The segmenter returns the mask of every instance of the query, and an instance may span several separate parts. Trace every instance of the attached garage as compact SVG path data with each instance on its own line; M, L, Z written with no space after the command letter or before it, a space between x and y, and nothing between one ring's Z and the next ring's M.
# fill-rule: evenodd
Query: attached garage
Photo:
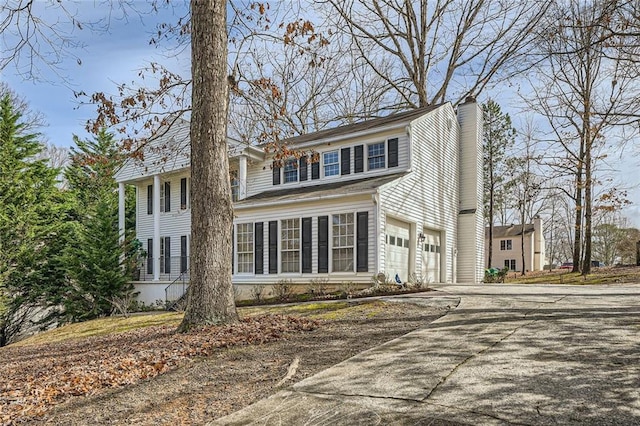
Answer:
M422 245L422 274L424 279L428 282L441 282L440 271L441 249L441 243L440 234L438 231L428 230L424 229L423 232L425 239Z
M387 218L385 230L386 237L385 270L390 279L394 279L397 274L403 282L407 281L409 276L410 248L410 231L411 225L394 219Z

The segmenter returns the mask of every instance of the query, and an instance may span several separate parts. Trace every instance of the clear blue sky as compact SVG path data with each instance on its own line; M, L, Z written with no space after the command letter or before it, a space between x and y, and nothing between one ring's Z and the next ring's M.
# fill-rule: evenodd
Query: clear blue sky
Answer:
M42 81L29 81L16 74L15 69L9 65L2 73L1 79L26 100L32 109L43 114L49 126L42 130L47 140L55 145L68 147L72 145L72 134L82 138L90 137L84 130L85 122L96 115L93 106L79 106L73 95L73 90L85 92L89 94L100 91L114 94L116 85L137 80L138 70L153 61L160 61L175 69L188 69L188 58L180 60L166 58L162 50L148 44L157 22L172 22L187 11L187 5L180 2L173 2L177 10L165 9L158 15L146 15L142 18L132 13L125 19L121 19L121 14L114 10L107 31L95 32L87 28L73 31L73 38L84 43L85 47L71 52L82 60L80 66L72 56L60 65L60 73L67 78L61 79L51 72L44 73ZM627 154L614 161L612 165L620 170L619 176L621 183L630 188L629 195L634 204L625 210L625 214L636 226L640 227L640 181L638 171L638 158ZM109 11L103 2L86 1L70 7L77 8L79 20L94 21L105 17ZM149 2L139 1L135 3L141 10L149 8ZM52 20L56 18L49 8L44 16ZM48 3L41 1L36 3L36 7L44 8Z

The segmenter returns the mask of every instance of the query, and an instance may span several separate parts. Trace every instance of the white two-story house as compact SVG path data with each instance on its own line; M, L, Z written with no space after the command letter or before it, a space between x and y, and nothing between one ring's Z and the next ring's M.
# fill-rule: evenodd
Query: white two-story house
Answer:
M470 99L455 110L450 103L423 108L292 138L283 142L300 151L318 153L317 161L291 158L278 168L262 147L244 145L228 139L232 189L234 199L233 284L246 295L255 286L268 286L286 278L295 284L306 285L319 278L336 285L346 282L369 285L373 276L382 272L392 279L397 275L404 283L413 277L432 283L480 282L483 276L484 232L482 213L482 113L475 100ZM146 150L143 160L130 159L116 175L121 195L120 211L121 229L124 224L124 185L135 185L137 192L136 233L148 255L136 285L140 300L148 303L165 298L165 288L175 280L188 278L190 242L190 197L198 197L190 188L189 123L183 122L171 129Z

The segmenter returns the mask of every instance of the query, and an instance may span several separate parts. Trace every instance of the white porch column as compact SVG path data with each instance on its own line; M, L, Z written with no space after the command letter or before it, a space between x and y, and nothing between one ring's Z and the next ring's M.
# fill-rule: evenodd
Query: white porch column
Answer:
M118 213L119 235L119 239L122 244L125 238L125 188L125 184L122 182L120 182L118 188L119 201L118 206Z
M161 184L159 175L154 175L153 180L153 218L154 222L153 245L153 280L158 281L160 277L160 246L161 248L160 239L160 186Z
M243 155L239 157L239 187L238 200L242 200L246 198L247 190L246 191L247 183L247 157Z

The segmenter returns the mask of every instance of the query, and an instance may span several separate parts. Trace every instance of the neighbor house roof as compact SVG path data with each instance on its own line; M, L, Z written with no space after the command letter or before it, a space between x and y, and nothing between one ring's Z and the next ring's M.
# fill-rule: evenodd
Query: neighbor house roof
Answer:
M518 224L513 224L506 226L493 226L493 238L504 238L520 236L522 235L522 225ZM529 234L534 232L534 224L525 224L524 235ZM489 238L489 227L485 227L485 238Z
M403 172L394 174L353 180L341 180L329 183L309 186L302 186L291 188L281 188L260 193L234 203L234 208L241 208L263 203L294 201L300 201L315 198L332 197L344 195L351 195L365 193L372 193L378 188L404 176L408 173Z

